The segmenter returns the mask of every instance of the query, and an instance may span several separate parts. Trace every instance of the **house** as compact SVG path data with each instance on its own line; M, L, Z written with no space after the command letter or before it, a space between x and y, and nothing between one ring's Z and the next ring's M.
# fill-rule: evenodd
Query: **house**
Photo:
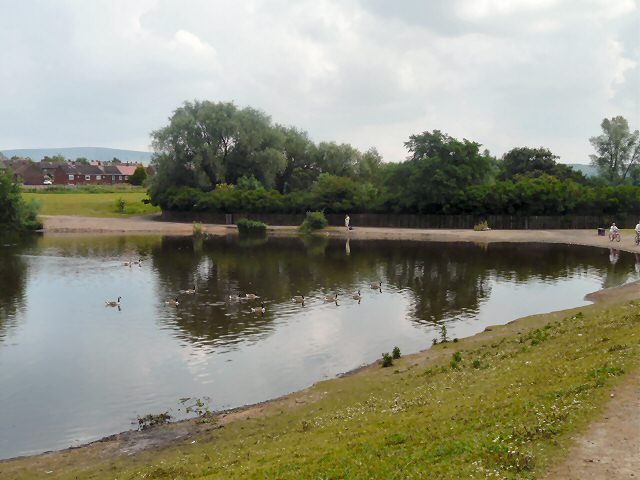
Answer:
M125 181L127 181L128 180L130 176L132 176L138 166L139 165L125 164L120 164L116 166L117 168L124 177Z
M44 176L37 164L27 159L15 159L11 160L5 160L1 162L2 166L0 168L2 170L10 169L12 172L15 180L19 183L26 185L42 185L44 180Z
M104 174L104 183L111 184L123 183L126 182L125 175L121 172L117 166L113 165L107 165L102 167Z

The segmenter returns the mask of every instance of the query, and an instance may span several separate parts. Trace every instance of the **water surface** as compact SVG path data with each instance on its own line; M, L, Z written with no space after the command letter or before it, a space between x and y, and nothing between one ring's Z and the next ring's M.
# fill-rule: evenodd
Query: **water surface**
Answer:
M504 323L520 316L584 304L584 294L636 278L640 260L634 255L587 247L540 244L516 244L426 243L402 241L365 241L280 239L240 241L233 237L200 241L173 237L47 236L26 244L0 247L0 459L75 445L130 428L138 415L168 411L180 417L180 397L211 398L211 409L223 409L273 398L370 362L397 344L405 354L427 348L445 323L451 338L471 335L491 324ZM229 302L229 295L256 293L261 300ZM121 309L105 307L104 301L123 296ZM267 307L264 315L249 312L263 301ZM307 297L304 306L290 301L295 294ZM338 292L338 305L322 300ZM126 267L122 262L140 259L143 264ZM382 281L382 292L369 287L370 283ZM164 302L177 296L180 303L177 307ZM196 286L195 296L178 293ZM359 302L351 297L359 289L363 300Z

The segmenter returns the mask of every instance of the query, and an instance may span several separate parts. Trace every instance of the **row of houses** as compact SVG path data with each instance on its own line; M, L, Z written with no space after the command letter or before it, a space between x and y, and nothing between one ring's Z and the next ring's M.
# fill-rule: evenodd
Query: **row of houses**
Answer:
M24 185L84 185L88 184L95 185L105 185L126 183L140 164L124 163L92 162L88 164L69 162L64 163L42 162L35 162L23 159L0 160L0 171L5 169L10 168L17 180ZM153 175L153 167L146 167L147 175Z

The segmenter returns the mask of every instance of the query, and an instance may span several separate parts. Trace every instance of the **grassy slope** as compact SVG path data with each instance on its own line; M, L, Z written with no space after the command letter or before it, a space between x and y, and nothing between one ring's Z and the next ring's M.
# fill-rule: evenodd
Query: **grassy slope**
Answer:
M98 450L76 450L52 457L38 457L0 465L9 478L32 478L52 470L47 478L127 479L134 478L318 478L537 478L553 460L561 456L572 435L596 415L607 398L606 390L640 363L640 303L633 302L616 307L593 306L535 317L456 343L441 344L428 351L402 359L390 368L373 367L348 377L323 382L284 401L269 403L258 417L238 420L202 435L194 445L189 442L164 450L147 452L129 458L109 456ZM461 362L451 365L452 354L460 350Z
M95 193L34 193L24 192L23 196L27 201L34 199L41 204L40 215L71 215L105 217L115 217L131 215L139 215L158 212L160 208L141 203L148 195L143 191L123 191L121 192ZM116 203L120 197L126 202L124 214L118 213Z

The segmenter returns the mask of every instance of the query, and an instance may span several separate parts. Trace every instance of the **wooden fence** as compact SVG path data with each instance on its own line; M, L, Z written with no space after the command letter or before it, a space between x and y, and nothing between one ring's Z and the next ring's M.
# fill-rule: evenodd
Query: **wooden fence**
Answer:
M619 217L605 215L599 216L584 216L574 215L558 216L456 215L389 214L365 213L365 214L350 214L350 222L353 227L415 228L430 229L470 229L482 220L486 220L492 229L591 229L601 227L608 227L614 220L620 228L633 228L638 221L638 217L625 216ZM185 222L197 222L215 224L233 224L241 218L249 218L261 221L269 225L300 225L304 219L304 214L241 213L234 214L163 211L161 217L162 221ZM344 214L327 214L328 223L333 226L344 226Z

